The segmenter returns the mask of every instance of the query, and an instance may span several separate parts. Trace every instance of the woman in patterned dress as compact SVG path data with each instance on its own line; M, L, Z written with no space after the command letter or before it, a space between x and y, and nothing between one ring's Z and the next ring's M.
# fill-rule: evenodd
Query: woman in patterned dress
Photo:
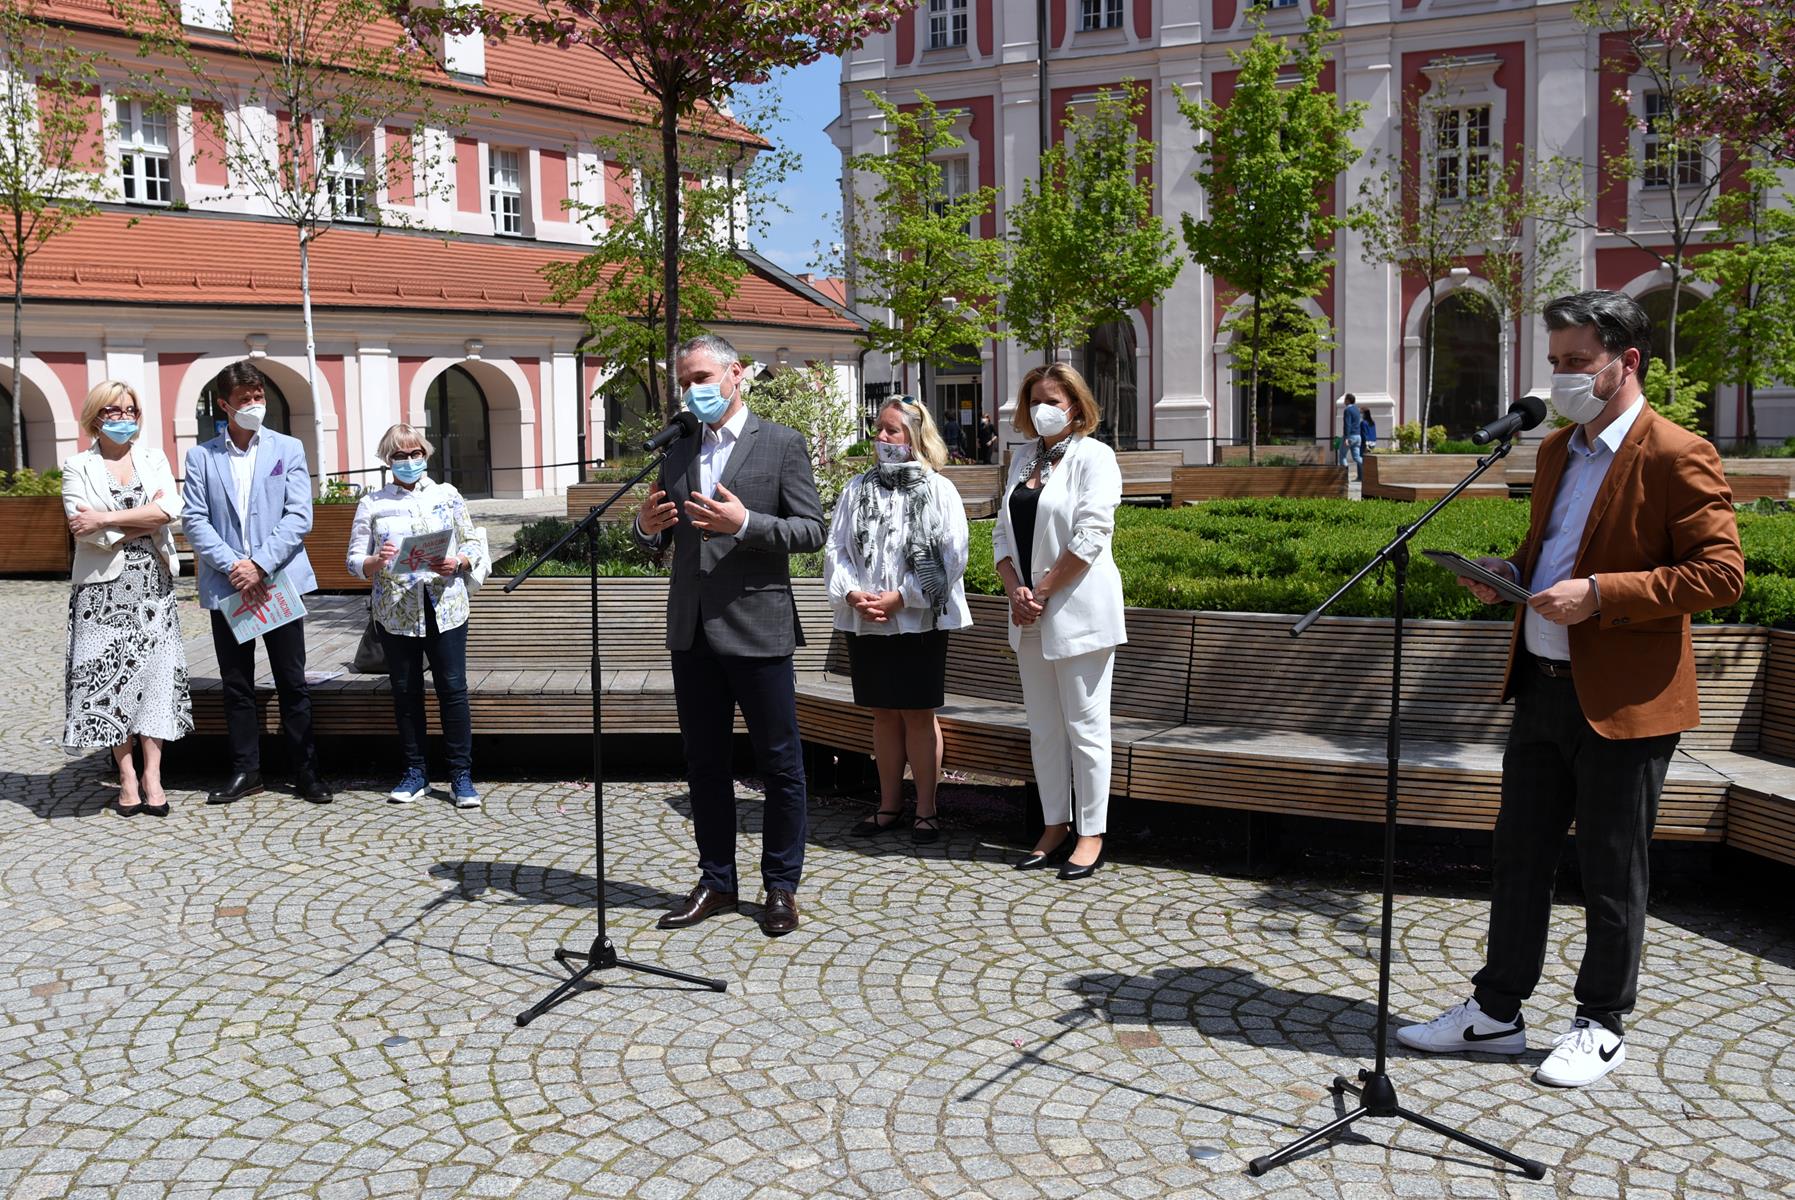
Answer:
M388 795L392 803L409 803L429 793L426 765L427 728L422 675L426 657L434 681L449 768L451 798L457 808L479 808L481 799L471 780L471 724L466 677L468 594L465 578L477 567L484 567L485 546L456 487L427 478L426 463L434 447L416 428L398 423L385 432L376 452L393 470L393 482L360 498L350 537L346 563L349 572L373 579L372 612L386 656L405 769L401 780ZM398 562L399 543L408 536L452 530L445 556L414 563Z
M179 490L163 452L137 442L141 411L135 392L125 383L106 381L92 389L84 404L80 425L94 439L92 447L71 457L63 466L63 503L76 546L73 566L65 681L66 719L64 741L69 748L110 748L120 775L119 814L166 816L170 808L160 778L162 742L180 738L193 729L186 663L173 583L178 566L170 523L181 508ZM141 771L134 759L133 748L141 748Z

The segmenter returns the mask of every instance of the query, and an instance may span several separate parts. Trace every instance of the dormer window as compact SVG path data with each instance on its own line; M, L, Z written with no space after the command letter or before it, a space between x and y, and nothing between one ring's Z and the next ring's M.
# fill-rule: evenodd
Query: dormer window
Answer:
M523 234L522 156L519 151L494 149L489 154L489 207L495 234L503 236L519 236Z

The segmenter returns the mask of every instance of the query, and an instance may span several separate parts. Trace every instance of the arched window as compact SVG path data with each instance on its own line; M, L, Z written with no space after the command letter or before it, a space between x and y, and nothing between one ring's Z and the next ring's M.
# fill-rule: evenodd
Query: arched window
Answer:
M1637 298L1652 324L1651 343L1653 357L1668 364L1669 338L1669 311L1672 292L1666 287ZM1679 305L1677 347L1679 361L1691 351L1691 337L1687 320L1690 313L1704 298L1686 287L1682 292ZM1699 393L1698 425L1712 437L1716 431L1714 403L1715 391L1711 384Z
M0 383L0 470L16 466L22 468L29 466L29 439L25 438L15 457L14 429L14 401L11 393L4 383Z
M639 374L632 368L625 368L601 385L605 406L606 460L614 461L642 451L642 442L658 428L659 417Z
M202 440L225 434L228 423L227 414L218 402L220 398L215 380L207 383L200 393L196 408L199 435ZM263 426L288 435L292 434L290 405L280 388L263 372L266 409Z
M1452 438L1467 438L1476 428L1501 415L1499 410L1501 337L1498 319L1489 304L1475 293L1455 292L1437 301L1438 319L1434 342L1432 402L1428 410L1427 424L1444 426Z
M1137 342L1132 320L1108 322L1094 329L1083 350L1080 366L1097 402L1100 420L1095 436L1118 450L1137 449L1139 443L1136 362Z
M1324 338L1327 326L1291 299L1268 297L1260 322L1259 389L1256 420L1256 439L1262 443L1278 440L1309 442L1316 435L1316 388L1324 355L1333 348ZM1229 318L1222 330L1229 338L1226 352L1234 377L1235 402L1234 425L1236 442L1247 442L1247 410L1253 370L1253 310L1248 306Z
M426 434L436 447L431 475L456 487L466 498L484 498L493 495L489 410L482 388L468 371L459 365L450 367L430 385L425 404Z

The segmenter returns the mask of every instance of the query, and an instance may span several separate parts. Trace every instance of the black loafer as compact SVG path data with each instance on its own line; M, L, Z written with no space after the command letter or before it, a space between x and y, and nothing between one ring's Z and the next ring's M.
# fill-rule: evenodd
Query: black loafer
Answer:
M259 771L237 772L222 788L209 793L206 803L213 805L221 805L233 803L248 796L259 794L264 791L263 781Z
M296 791L304 800L316 804L327 804L333 801L334 793L330 786L317 773L309 773L299 777L296 783Z
M1013 864L1015 869L1025 871L1043 869L1063 863L1068 859L1076 842L1075 836L1068 834L1062 842L1052 850L1044 852L1033 852Z
M1058 874L1059 880L1078 880L1087 878L1094 874L1103 864L1107 848L1107 840L1100 847L1098 856L1089 864L1079 865L1073 864L1068 861L1061 868Z

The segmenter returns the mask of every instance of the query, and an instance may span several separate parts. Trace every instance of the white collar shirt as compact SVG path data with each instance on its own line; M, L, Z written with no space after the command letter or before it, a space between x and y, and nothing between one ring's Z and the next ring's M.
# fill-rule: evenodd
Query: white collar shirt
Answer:
M727 422L715 428L708 425L702 426L699 456L700 490L705 497L715 498L717 486L738 443L748 416L748 409L743 404ZM736 537L746 529L747 516L744 512L744 522Z
M243 552L246 556L254 550L248 543L248 528L253 479L261 438L259 429L251 435L246 447L240 448L228 432L225 438L237 505L237 514Z
M1592 447L1583 428L1576 429L1568 440L1565 466L1557 485L1528 588L1537 593L1571 576L1593 505L1617 453L1643 410L1644 399L1640 396L1627 411L1598 434ZM1524 616L1525 647L1536 657L1562 662L1570 659L1569 627L1552 623L1528 607Z

